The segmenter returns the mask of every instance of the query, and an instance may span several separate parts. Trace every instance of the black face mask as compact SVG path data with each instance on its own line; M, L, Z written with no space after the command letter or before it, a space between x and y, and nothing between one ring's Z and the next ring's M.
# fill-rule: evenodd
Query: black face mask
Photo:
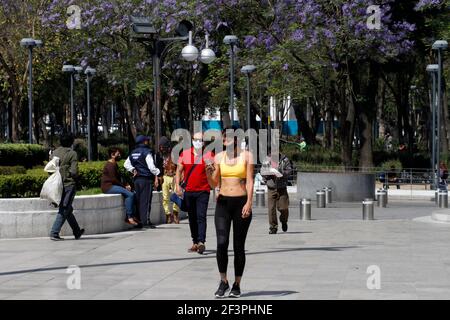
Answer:
M115 159L116 161L120 161L121 160L121 156L116 156Z

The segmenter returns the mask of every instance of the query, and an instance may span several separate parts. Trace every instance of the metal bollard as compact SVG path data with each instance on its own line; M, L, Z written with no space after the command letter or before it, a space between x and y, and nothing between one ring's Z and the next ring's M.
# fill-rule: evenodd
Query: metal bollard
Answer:
M325 193L325 200L326 204L328 204L332 202L332 188L330 187L327 187L323 188L323 189Z
M301 200L300 201L300 220L311 220L311 199L303 199Z
M257 189L256 192L256 205L259 207L265 207L265 193L264 189Z
M371 199L365 199L362 203L362 207L363 211L362 212L362 216L363 220L374 220L374 201Z
M377 189L377 195L376 200L377 198L377 203L378 207L383 207L385 208L387 206L388 198L387 190L383 189L379 189L378 191Z
M317 208L325 208L326 206L325 196L325 192L322 190L317 190L316 194L317 204Z
M439 208L448 208L448 192L444 190L440 190L438 194L438 204Z
M438 205L438 192L440 191L436 190L435 191L435 204Z

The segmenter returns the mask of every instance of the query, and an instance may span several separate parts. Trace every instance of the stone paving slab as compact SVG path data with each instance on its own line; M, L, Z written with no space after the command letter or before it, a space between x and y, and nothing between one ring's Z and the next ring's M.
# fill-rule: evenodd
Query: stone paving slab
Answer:
M295 201L291 201L289 232L269 236L267 215L264 208L255 208L246 246L247 260L242 285L242 299L407 299L450 299L450 225L423 223L412 219L430 214L435 209L434 203L427 201L391 201L388 208L375 208L375 221L361 221L361 204L334 203L324 209L313 208L313 221L300 221ZM215 253L216 243L213 214L211 209L208 214L207 250L205 256L186 252L190 245L189 226L185 219L180 225L160 225L157 229L102 235L87 236L78 241L69 237L64 242L53 242L46 238L7 240L0 240L0 299L167 299L174 300L197 299L212 299L219 281ZM78 265L81 271L81 290L69 290L66 285L69 275L66 271L69 265ZM380 268L381 289L369 290L367 286L368 277L367 268L373 264ZM233 281L233 254L231 241L229 251L229 279Z

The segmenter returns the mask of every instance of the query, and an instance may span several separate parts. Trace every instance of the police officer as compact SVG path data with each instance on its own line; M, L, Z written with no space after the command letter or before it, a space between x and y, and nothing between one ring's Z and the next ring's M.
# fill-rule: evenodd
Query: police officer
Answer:
M139 227L146 226L154 228L150 221L150 215L153 185L158 186L158 180L154 177L160 175L160 170L155 165L153 157L153 153L149 146L150 137L140 135L136 137L136 146L127 159L124 164L125 169L133 174L137 205L137 211L140 221Z

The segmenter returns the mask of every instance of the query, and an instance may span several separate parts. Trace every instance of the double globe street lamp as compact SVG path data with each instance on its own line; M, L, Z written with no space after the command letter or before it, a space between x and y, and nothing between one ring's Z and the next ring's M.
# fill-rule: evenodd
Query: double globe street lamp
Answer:
M43 45L42 41L40 40L35 39L31 38L23 38L20 42L20 46L27 48L29 51L29 86L28 91L29 113L29 143L32 144L33 142L32 126L33 116L33 111L32 90L33 75L32 70L32 60L33 48L36 47L42 47Z
M92 77L96 74L96 69L92 68L88 66L85 70L84 72L86 76L87 92L87 124L88 144L88 161L92 161L92 154L91 135L91 118L90 97L90 81Z
M62 71L65 73L69 73L70 77L70 110L71 122L70 127L72 135L73 134L75 134L75 122L76 120L74 106L74 78L75 74L81 74L83 70L84 69L80 66L67 65L63 65Z
M230 45L230 95L229 99L230 99L229 105L230 113L231 125L234 125L234 79L235 51L235 46L236 48L238 42L238 38L234 35L226 35L223 40L223 44Z
M154 97L153 105L155 118L155 146L159 146L159 141L161 134L161 82L160 78L161 70L161 59L166 47L166 43L174 43L178 41L184 41L189 40L188 45L183 48L181 54L184 60L192 62L199 58L200 62L207 64L215 60L215 53L209 47L209 40L206 35L206 45L199 55L198 49L193 44L193 38L192 33L193 25L188 21L183 20L179 24L176 30L177 37L160 38L149 17L139 17L131 16L132 28L134 33L144 37L135 37L137 41L141 42L148 46L151 42L151 49L153 69L153 75ZM144 36L150 35L150 39Z
M247 99L246 114L247 126L247 130L252 128L251 127L251 121L250 98L251 97L250 90L250 76L256 69L257 68L253 65L246 65L241 68L241 72L246 75L247 93Z
M434 189L437 190L438 186L437 174L438 166L436 165L437 159L436 152L438 141L436 138L436 130L439 126L436 123L436 114L438 114L437 110L436 99L436 85L437 75L439 67L437 64L431 64L426 66L426 70L430 75L432 79L431 99L430 100L431 104L432 118L432 132L431 136L432 150L432 163L433 181Z

